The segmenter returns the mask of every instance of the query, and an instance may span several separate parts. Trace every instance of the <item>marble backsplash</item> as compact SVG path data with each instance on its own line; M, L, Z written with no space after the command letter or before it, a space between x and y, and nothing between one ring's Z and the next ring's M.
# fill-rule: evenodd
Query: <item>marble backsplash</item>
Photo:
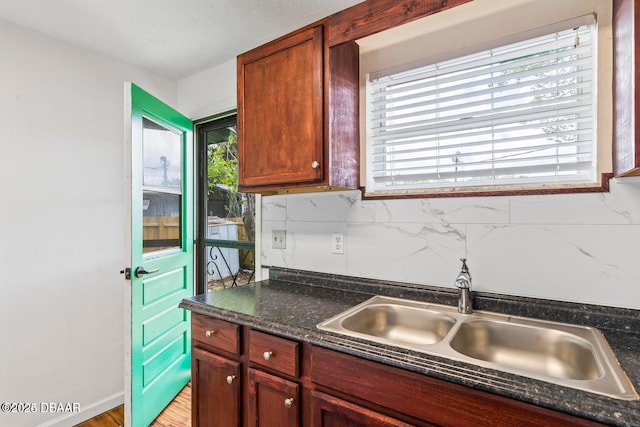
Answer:
M451 287L461 265L459 258L466 257L473 279L473 289L477 291L640 309L640 252L637 248L640 241L640 180L636 178L612 179L610 193L522 196L387 200L362 200L360 191L272 196L263 197L262 210L263 242L260 255L264 267L275 266L361 277ZM345 237L345 254L331 254L331 233L343 233ZM271 249L271 230L286 230L286 249Z

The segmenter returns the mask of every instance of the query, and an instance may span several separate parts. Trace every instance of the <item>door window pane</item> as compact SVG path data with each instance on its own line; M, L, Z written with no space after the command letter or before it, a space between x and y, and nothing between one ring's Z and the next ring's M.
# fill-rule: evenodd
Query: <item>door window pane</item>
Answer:
M181 134L168 129L146 118L143 118L143 162L144 168L143 185L181 192L182 146L182 138Z
M182 189L182 135L143 117L143 230L143 253L181 247Z
M143 190L143 253L154 251L181 247L181 208L182 196L178 194L163 193L155 191Z

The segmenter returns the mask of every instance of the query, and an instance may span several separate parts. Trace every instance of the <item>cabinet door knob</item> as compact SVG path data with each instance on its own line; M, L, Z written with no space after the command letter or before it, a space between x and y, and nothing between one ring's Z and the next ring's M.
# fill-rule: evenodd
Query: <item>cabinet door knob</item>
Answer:
M291 408L294 403L294 399L292 398L288 398L284 400L284 404L286 408Z
M234 375L230 375L226 377L226 380L228 384L232 384L234 380L237 377Z
M311 165L313 169L317 169L320 165L318 161L314 160L311 164Z
M263 358L268 362L273 354L273 352L269 351L267 351L263 353Z
M215 331L213 330L209 330L205 331L205 333L206 338L207 337L212 337L210 336L214 335Z

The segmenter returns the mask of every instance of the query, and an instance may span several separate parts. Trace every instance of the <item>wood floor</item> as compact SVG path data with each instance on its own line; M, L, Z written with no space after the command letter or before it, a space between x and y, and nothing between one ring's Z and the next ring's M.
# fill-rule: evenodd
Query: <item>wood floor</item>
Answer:
M120 427L124 425L124 405L121 405L86 421L76 425L75 427Z
M154 421L149 427L191 427L191 383L188 383L185 387L170 404Z
M176 397L170 404L153 422L150 427L191 427L191 384L189 383ZM124 405L120 406L77 425L74 427L120 427L124 426Z

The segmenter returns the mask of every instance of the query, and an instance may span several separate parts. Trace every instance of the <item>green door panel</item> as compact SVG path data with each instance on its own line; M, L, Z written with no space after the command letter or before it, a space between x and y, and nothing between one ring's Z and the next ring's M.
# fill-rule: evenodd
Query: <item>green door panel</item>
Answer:
M131 113L131 240L131 379L131 422L133 427L148 426L190 380L190 313L177 306L182 299L193 295L193 141L191 121L137 86L130 84ZM147 274L135 275L137 268L142 268Z

